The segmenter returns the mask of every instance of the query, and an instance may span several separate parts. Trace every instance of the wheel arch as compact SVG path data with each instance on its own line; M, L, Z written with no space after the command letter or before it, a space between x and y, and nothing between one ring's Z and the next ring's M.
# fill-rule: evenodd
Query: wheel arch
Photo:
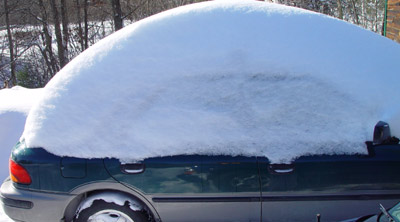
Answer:
M77 188L70 192L72 194L77 196L71 200L65 209L64 214L64 220L67 222L72 221L74 216L77 212L78 208L82 202L87 200L90 197L94 195L101 195L101 193L115 193L121 197L125 197L128 202L133 199L138 203L155 222L161 222L159 215L156 210L152 203L146 198L144 194L132 188L129 188L119 183L111 182L99 182L95 183L86 184Z

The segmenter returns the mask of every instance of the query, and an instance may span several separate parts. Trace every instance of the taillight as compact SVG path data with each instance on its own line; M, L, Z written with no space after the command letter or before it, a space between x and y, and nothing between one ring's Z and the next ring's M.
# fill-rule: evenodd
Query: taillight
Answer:
M21 184L31 184L31 178L29 174L24 167L16 163L12 160L10 158L9 163L10 176L13 182Z

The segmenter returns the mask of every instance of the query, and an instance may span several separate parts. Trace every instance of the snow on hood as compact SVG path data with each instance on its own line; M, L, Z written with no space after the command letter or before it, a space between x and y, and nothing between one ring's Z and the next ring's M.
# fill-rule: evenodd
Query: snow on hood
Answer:
M27 120L24 136L28 147L42 147L57 155L91 158L114 157L124 161L139 160L149 157L183 154L206 154L251 155L266 156L273 162L288 162L301 155L320 154L366 153L365 141L372 140L374 126L379 120L388 121L393 131L400 135L400 130L399 117L400 103L398 65L400 58L400 45L371 32L339 20L319 14L296 8L256 1L213 1L190 5L167 11L135 23L100 41L73 60L54 77L45 88L46 94L39 104L33 108Z

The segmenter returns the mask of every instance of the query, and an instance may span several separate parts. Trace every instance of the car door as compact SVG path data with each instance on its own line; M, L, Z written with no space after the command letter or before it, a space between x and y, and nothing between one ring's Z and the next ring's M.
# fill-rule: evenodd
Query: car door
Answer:
M262 184L262 195L263 221L315 221L317 213L321 215L322 221L337 221L369 214L376 211L380 203L386 206L390 206L396 203L400 197L400 151L399 146L372 146L369 155L330 155L302 157L290 164L270 164L267 159L260 158L260 168Z
M163 222L184 222L191 221L238 222L261 221L260 187L257 161L256 157L209 156L191 155L184 155L180 156L164 157L146 159L142 164L143 172L131 174L127 173L121 173L121 167L115 167L116 162L109 161L106 165L114 178L130 187L143 193L154 205ZM130 169L134 171L135 165L133 164Z

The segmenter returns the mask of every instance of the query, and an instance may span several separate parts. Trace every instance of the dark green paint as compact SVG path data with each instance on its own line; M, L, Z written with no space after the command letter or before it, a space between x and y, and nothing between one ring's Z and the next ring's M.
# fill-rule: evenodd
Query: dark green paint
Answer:
M12 159L20 164L28 171L32 178L32 184L26 185L16 184L17 188L32 189L53 192L68 192L84 184L99 181L111 181L116 182L109 174L105 168L102 159L88 159L72 158L66 157L63 162L61 157L52 154L41 148L26 148L24 143L18 143L14 148L11 155Z
M68 178L85 178L87 174L87 160L85 159L69 157L65 157L61 158L61 173L63 177Z
M302 157L293 162L293 172L279 175L271 173L268 168L269 162L265 159L260 159L260 165L262 185L262 192L287 191L333 191L376 190L400 190L400 177L396 176L400 174L400 148L397 146L377 146L375 149L375 155L331 155Z
M258 172L257 159L254 157L244 157L240 156L236 157L226 156L203 156L202 160L203 178L203 192L206 193L231 192L259 192L260 187L259 185Z
M173 156L175 157L157 158L152 158L144 160L145 168L145 172L138 174L126 174L121 171L121 163L115 159L106 159L104 162L106 167L112 176L117 180L129 185L146 193L184 193L201 192L201 177L200 179L201 172L198 166L200 166L200 162L197 162L195 158L191 159L186 158L183 156ZM189 170L192 170L189 175Z
M120 162L115 159L109 159L105 160L106 167L110 173L117 180L129 185L146 193L209 193L232 192L259 192L258 171L256 158L220 156L203 156L195 155L187 156L177 156L147 159L143 162L145 165L145 172L138 174L127 174L122 172L120 168Z
M272 166L266 158L197 155L150 158L143 161L145 168L144 172L135 174L124 173L121 169L121 162L116 159L85 159L66 157L61 158L48 152L41 148L26 148L24 143L18 143L12 152L11 158L26 168L32 178L32 185L15 185L21 188L57 192L68 192L84 184L102 181L121 182L136 189L148 194L177 193L191 193L195 194L210 193L260 192L260 188L263 193L285 191L341 191L364 190L400 190L400 145L386 145L370 147L370 155L358 155L308 156L297 159L290 168L293 168L293 172L285 173L277 173L271 170Z

